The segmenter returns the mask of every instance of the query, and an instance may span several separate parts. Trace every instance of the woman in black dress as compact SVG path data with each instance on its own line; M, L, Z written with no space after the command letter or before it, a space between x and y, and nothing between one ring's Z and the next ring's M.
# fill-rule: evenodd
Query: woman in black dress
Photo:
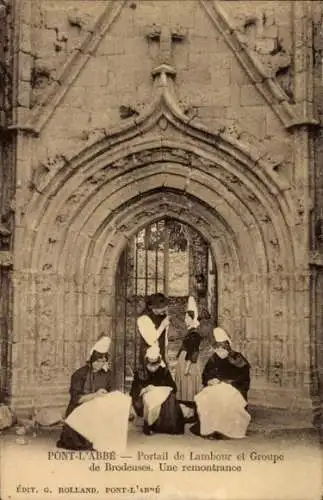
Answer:
M112 376L111 372L108 368L107 364L109 357L108 351L110 344L110 337L102 337L96 344L92 350L89 361L83 366L74 372L71 378L70 389L70 400L66 412L65 417L71 414L75 408L95 398L99 397L112 391ZM66 424L64 424L60 438L57 443L57 447L74 450L93 450L92 443Z
M175 380L177 387L177 396L178 400L191 406L193 404L195 395L201 390L202 385L201 372L199 364L199 351L202 338L198 329L199 326L197 306L194 297L189 297L187 309L185 316L185 322L187 329L187 333L184 338L180 349L177 355L178 360L176 365Z
M195 434L201 435L201 428L214 429L208 434L202 433L206 437L220 437L224 436L234 438L239 438L244 437L250 420L250 417L246 410L247 404L247 399L250 383L250 366L246 358L239 352L232 350L231 341L227 333L220 327L214 329L214 352L206 364L202 376L202 380L204 388L195 398L197 406L198 417L198 421L190 430ZM219 387L213 391L212 387Z

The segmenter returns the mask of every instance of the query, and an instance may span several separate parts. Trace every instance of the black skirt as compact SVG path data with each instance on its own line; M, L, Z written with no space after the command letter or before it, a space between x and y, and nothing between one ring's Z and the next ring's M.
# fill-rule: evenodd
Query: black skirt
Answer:
M66 424L64 424L61 434L60 438L55 445L59 448L62 448L70 450L93 450L92 443Z
M157 433L172 434L184 434L185 422L183 414L179 404L176 398L175 392L172 392L164 403L162 404L160 413L158 418L150 428L153 432Z

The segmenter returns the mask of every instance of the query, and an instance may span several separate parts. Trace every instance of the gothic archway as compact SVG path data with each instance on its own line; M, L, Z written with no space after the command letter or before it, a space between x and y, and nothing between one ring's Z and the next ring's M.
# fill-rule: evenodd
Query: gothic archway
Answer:
M15 266L16 273L14 329L18 341L14 348L14 362L39 367L36 371L24 372L24 377L16 370L13 393L18 399L30 387L39 385L46 394L51 387L59 399L64 393L71 368L83 361L92 342L102 333L110 332L114 337L115 297L115 275L120 255L133 236L144 227L164 217L170 217L196 228L208 243L218 267L218 292L221 297L218 312L218 322L229 330L238 348L243 348L253 365L254 380L259 383L258 398L286 404L286 396L307 402L310 368L308 355L299 359L295 353L303 344L303 331L308 327L303 312L307 305L306 283L308 278L302 267L302 256L297 253L297 241L294 230L297 224L297 212L286 183L260 158L251 154L245 147L219 131L214 134L182 114L166 87L161 85L158 98L145 114L130 121L122 128L111 132L69 160L61 159L35 171L35 190L25 209L19 236L24 243L23 249L16 245ZM118 364L123 354L115 344L114 361ZM26 357L26 337L35 346Z

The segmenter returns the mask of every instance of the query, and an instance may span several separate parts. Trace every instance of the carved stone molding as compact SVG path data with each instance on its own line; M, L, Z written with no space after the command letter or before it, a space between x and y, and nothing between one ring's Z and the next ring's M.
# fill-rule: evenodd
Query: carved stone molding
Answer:
M12 265L12 256L11 252L7 251L1 251L0 249L0 267L11 267Z
M317 267L323 267L323 256L322 252L315 251L311 251L313 252L310 252L309 264L312 266Z
M11 231L2 224L0 224L0 251L3 250L8 250L8 249L10 242Z
M318 125L319 121L314 118L313 100L313 40L312 3L305 0L295 2L291 2L292 10L294 45L294 91L296 106L302 122L312 125Z
M161 26L154 24L146 28L146 36L148 40L159 41L159 53L158 60L160 64L172 64L172 46L174 42L179 42L184 40L186 31L181 26L177 26L172 28L165 26Z
M152 99L140 115L135 115L123 120L122 124L100 133L99 139L95 134L89 137L88 145L71 158L63 157L49 159L46 164L41 164L35 169L33 180L36 191L42 191L47 184L61 171L77 170L78 165L86 163L110 150L112 145L118 149L132 141L141 141L145 135L160 137L161 130L164 135L160 140L159 148L162 152L163 141L166 145L167 140L174 140L176 135L186 141L195 142L198 148L200 144L211 151L215 149L237 161L247 162L252 170L256 169L260 176L267 179L266 184L276 191L285 191L289 189L289 182L275 172L275 167L281 160L273 156L269 157L263 149L256 149L238 140L234 134L220 123L212 131L196 118L185 115L180 106L174 88L174 73L171 66L164 64L153 70L154 83ZM110 168L121 168L128 163L127 154L122 158L109 162ZM134 163L138 154L132 153ZM151 154L142 150L141 155Z

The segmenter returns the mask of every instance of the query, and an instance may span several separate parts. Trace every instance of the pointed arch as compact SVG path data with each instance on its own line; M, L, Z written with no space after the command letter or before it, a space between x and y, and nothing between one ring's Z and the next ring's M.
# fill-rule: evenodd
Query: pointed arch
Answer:
M154 100L141 116L129 120L121 127L111 130L71 158L41 168L35 175L34 182L36 188L24 211L20 232L25 248L15 247L14 266L24 277L18 293L33 290L33 296L15 306L16 331L21 333L23 318L28 318L27 324L36 343L35 365L46 366L42 361L46 356L44 333L56 343L55 353L50 358L50 362L59 367L63 381L70 358L77 365L92 341L103 331L113 332L116 266L121 252L131 237L142 227L166 215L199 229L211 248L217 263L219 287L219 322L229 329L238 345L245 343L256 374L269 380L273 369L273 347L268 339L284 335L283 348L292 358L301 339L302 322L291 330L296 307L294 299L294 271L300 264L293 232L296 210L287 184L261 156L226 135L223 128L211 131L195 120L190 120L178 107L168 67L162 67L155 79ZM287 317L281 314L282 304L286 305ZM304 370L300 363L297 368L299 377ZM41 331L37 320L42 316Z

